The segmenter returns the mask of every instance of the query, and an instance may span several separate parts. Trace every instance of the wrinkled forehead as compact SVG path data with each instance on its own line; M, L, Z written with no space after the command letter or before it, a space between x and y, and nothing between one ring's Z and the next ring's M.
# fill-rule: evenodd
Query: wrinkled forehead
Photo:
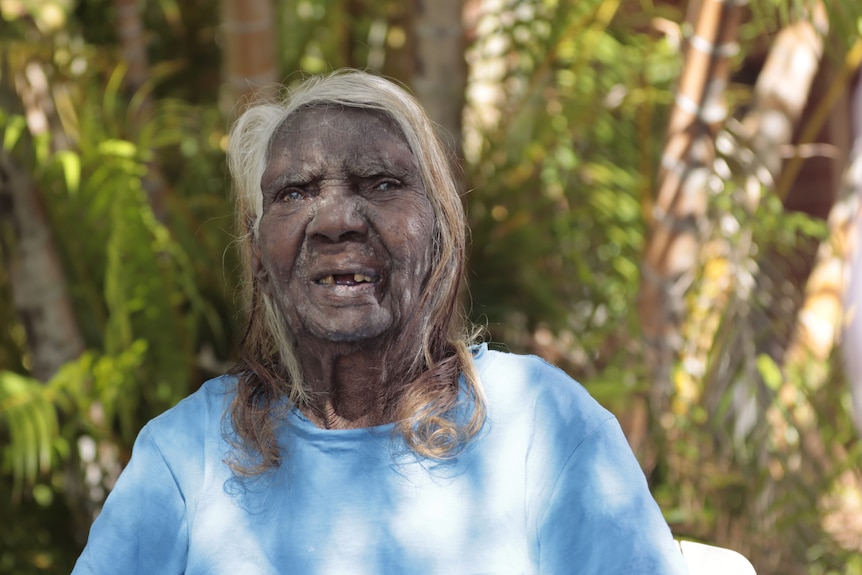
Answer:
M395 139L410 148L408 140L395 120L383 111L369 108L351 107L334 104L305 105L287 116L276 129L270 143L270 148L286 141L299 141L319 135L323 131L333 130L347 137L351 136L374 135Z
M262 190L283 185L283 181L313 181L338 174L355 177L387 174L413 186L425 187L419 163L402 132L392 119L380 112L366 109L328 106L321 108L309 108L292 115L280 125L270 145L269 158L261 178Z

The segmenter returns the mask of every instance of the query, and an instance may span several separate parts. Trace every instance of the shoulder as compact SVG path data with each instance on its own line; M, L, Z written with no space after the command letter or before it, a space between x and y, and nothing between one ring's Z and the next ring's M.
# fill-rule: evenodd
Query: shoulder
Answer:
M613 415L596 401L584 387L561 369L536 356L515 354L491 350L482 345L474 360L489 407L489 415L495 418L527 413L535 422L552 424L565 427L581 435L586 435L607 421L613 419Z
M207 478L225 475L227 467L221 463L228 449L223 428L225 410L234 396L234 377L222 376L205 382L198 390L146 424L136 439L129 464L121 476L127 491L136 493L143 489L151 491L161 489L166 493L175 488L179 490L187 504L194 500L194 495L202 489ZM140 485L150 485L144 489Z
M149 421L140 434L148 436L168 460L173 453L180 458L200 450L203 446L221 438L223 417L235 394L235 378L229 374L207 381L196 391L165 412Z
M545 385L559 385L568 386L572 385L577 388L584 389L575 380L558 367L535 355L524 355L489 349L486 344L476 348L474 355L474 363L483 376L488 376L506 382L510 382L514 384Z
M231 375L224 375L207 381L196 391L183 399L174 406L151 420L146 426L156 429L191 423L202 418L208 418L214 414L220 416L230 403L235 393L235 377Z

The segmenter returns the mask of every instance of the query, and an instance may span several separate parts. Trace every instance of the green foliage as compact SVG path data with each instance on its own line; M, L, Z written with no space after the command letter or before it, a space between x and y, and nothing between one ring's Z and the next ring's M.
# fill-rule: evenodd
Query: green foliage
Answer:
M278 51L281 69L289 81L296 80L296 72L321 73L344 67L378 70L386 68L386 56L394 46L402 47L406 32L400 22L409 9L404 3L390 0L346 2L342 0L290 0L276 3L280 32Z
M471 192L467 197L473 236L470 285L477 302L473 316L488 322L492 336L520 350L536 348L529 336L537 326L546 325L559 337L568 338L574 369L592 376L619 359L635 328L633 309L639 275L637 265L644 238L642 204L651 185L653 158L664 127L656 108L667 102L667 91L674 77L676 55L660 39L633 30L615 1L569 3L513 2L509 12L486 15L487 37L504 44L505 50L479 43L475 48L474 67L508 65L498 77L500 117L508 120L480 126L477 156L468 168Z
M20 113L0 116L3 146L30 172L41 195L86 352L66 364L49 382L39 382L28 376L30 358L23 326L18 324L5 271L0 273L0 315L9 328L0 339L0 438L2 442L3 510L10 505L19 518L0 531L0 571L20 573L68 572L94 514L129 454L137 430L149 419L176 403L230 361L237 330L235 260L231 247L231 204L223 169L224 120L215 103L216 91L188 81L187 70L202 71L181 58L154 64L151 83L137 93L126 95L122 83L126 71L110 55L114 48L105 21L86 30L104 47L98 52L82 37L82 23L66 10L64 26L50 26L26 13L4 13L6 34L0 50L10 65L0 73L0 83L8 89L25 69L42 74L50 83L44 100L3 104L5 110L28 109L30 116L44 114L48 129L34 131ZM110 12L110 3L92 2L78 6L89 17ZM170 2L161 2L163 21L155 14L155 27L174 25ZM12 230L1 229L5 257L14 254L16 238ZM210 97L203 106L188 96L195 87ZM154 194L161 193L162 205L158 210ZM50 528L38 524L53 516ZM40 36L36 44L21 40ZM33 538L21 537L29 529Z
M46 472L50 468L52 461L52 444L57 440L59 427L53 402L46 395L44 386L36 380L11 372L3 371L0 375L0 412L8 430L8 448L3 451L3 468L14 470L15 474L14 492L20 496L24 485L35 483L40 473Z
M760 571L825 573L846 565L855 552L836 536L835 522L854 484L849 478L858 475L859 443L851 424L847 389L838 357L816 358L794 340L809 276L821 244L831 240L827 223L804 213L788 211L758 167L760 159L740 141L720 148L722 152L708 181L710 192L707 230L696 280L689 291L686 341L675 374L681 405L662 419L670 440L657 497L681 530L695 537L724 541L752 557ZM718 140L726 145L734 136L722 132Z
M56 495L63 492L62 477L57 476L57 481L41 482L33 486L23 499L13 497L7 482L0 482L0 515L8 519L7 526L0 530L0 573L11 574L68 575L72 569L79 550L79 543L70 533L71 513L63 498Z

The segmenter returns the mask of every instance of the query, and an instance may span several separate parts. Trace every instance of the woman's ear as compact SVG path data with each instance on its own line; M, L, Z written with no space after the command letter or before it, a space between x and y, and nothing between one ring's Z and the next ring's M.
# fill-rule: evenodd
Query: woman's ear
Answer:
M269 296L270 295L269 274L261 259L260 250L255 239L253 239L251 247L250 260L252 276L254 280L258 285L263 293Z

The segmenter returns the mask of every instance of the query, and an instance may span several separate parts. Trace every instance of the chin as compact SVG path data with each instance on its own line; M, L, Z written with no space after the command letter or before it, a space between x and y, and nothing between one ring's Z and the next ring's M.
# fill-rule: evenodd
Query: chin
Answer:
M316 318L307 318L311 321L305 321L305 331L318 339L335 343L360 343L383 338L394 328L390 314L361 314L363 317L341 318L349 321L332 321L337 318L327 318L331 321L313 321Z
M341 329L313 329L309 330L313 336L321 340L334 343L354 343L356 344L381 339L386 330L384 329L353 329L349 330Z

